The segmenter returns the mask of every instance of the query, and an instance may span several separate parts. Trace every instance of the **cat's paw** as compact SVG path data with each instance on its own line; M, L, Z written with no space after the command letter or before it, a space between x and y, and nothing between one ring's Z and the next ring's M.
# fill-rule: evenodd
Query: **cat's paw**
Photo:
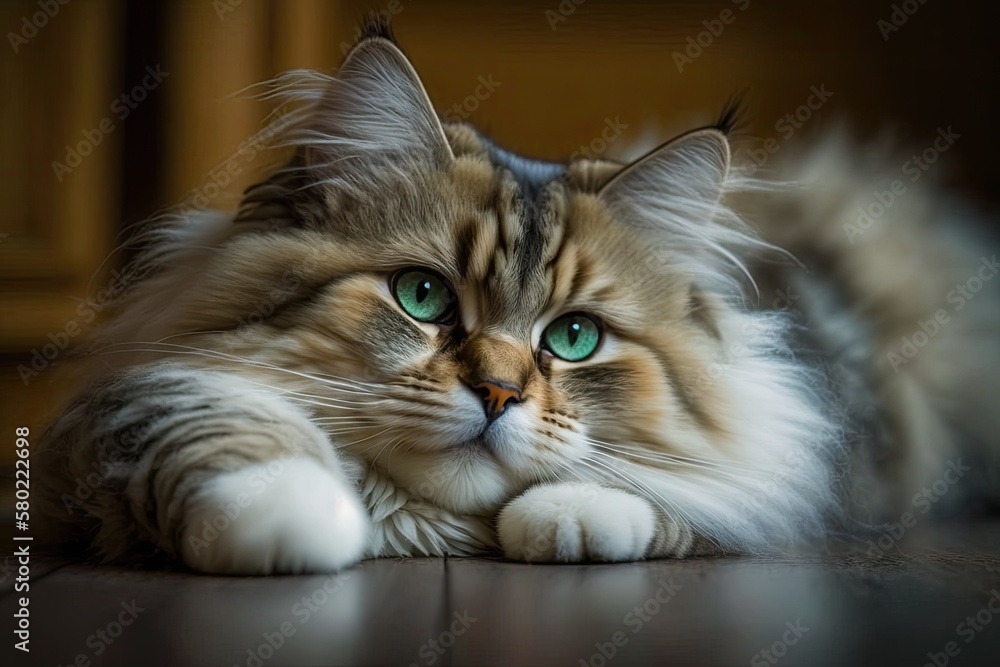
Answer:
M565 483L537 486L510 502L502 511L498 519L498 537L507 557L518 560L571 562L592 561L626 561L642 559L655 535L656 514L648 502L627 492L584 483Z
M354 490L335 474L311 458L289 458L217 475L194 494L187 502L180 548L185 565L203 572L221 574L286 574L332 572L356 563L366 554L370 521Z

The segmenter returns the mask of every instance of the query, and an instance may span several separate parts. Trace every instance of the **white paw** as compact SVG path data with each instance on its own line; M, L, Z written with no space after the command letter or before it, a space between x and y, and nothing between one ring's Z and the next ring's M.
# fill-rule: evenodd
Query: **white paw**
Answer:
M288 458L221 474L208 482L189 499L186 507L181 549L184 562L193 569L216 574L284 574L330 572L354 564L365 555L369 531L368 517L355 492L348 484L318 462L309 458Z
M574 562L587 561L625 561L642 559L654 536L656 516L651 506L645 500L624 491L583 483L564 483L534 487L508 504L498 518L498 537L507 557L518 560Z

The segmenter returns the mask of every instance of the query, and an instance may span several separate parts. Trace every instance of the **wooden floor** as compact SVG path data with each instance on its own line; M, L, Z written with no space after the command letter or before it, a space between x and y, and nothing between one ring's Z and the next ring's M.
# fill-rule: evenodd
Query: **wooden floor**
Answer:
M99 567L40 559L32 564L30 590L30 655L12 650L11 627L4 628L6 665L238 666L367 665L530 665L561 666L670 665L939 666L1000 666L1000 526L1000 522L921 531L919 525L884 554L876 551L782 560L731 559L603 565L542 566L483 559L426 559L369 561L336 576L257 578L204 577L181 572ZM21 594L13 592L17 566L9 557L4 563L0 618L10 627Z

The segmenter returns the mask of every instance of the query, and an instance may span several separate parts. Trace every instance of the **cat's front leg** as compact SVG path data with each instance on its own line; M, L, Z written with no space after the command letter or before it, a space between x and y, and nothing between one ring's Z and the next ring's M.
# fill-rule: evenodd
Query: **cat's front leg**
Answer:
M231 397L218 407L218 415L203 415L205 437L184 446L172 442L175 454L162 459L181 474L201 480L185 496L158 494L157 503L183 503L183 526L177 546L186 565L202 572L228 574L282 574L331 572L355 564L369 552L370 520L359 493L327 437L299 409L282 398L249 391L238 378L202 377L191 388L209 395L219 381L230 384ZM238 413L227 418L225 411Z
M535 486L507 504L498 517L498 538L506 556L518 560L543 562L628 561L664 557L684 557L699 551L699 542L685 524L675 521L643 498L623 490L590 483L556 483Z
M510 502L501 512L498 519L498 536L506 556L515 560L550 562L613 561L643 560L655 536L657 515L652 506L642 498L621 490L588 483L556 483L535 486Z
M55 539L78 535L108 560L123 557L148 542L197 570L217 574L278 574L330 572L355 564L369 552L370 520L346 463L338 457L325 434L311 422L308 414L277 392L262 390L262 385L228 373L162 363L130 369L95 385L60 418L43 440L39 458L47 469L43 508ZM85 493L69 494L89 479Z

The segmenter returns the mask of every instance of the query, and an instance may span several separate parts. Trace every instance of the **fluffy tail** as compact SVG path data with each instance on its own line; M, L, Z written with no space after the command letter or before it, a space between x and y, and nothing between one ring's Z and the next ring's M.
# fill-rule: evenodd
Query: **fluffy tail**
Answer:
M803 151L774 155L777 177L792 184L786 191L746 202L754 210L748 214L769 241L794 253L806 267L761 267L763 306L799 308L829 359L850 416L868 426L867 460L882 479L892 481L889 501L904 508L929 501L942 506L996 503L1000 484L1000 326L1000 243L988 234L970 208L939 186L947 151L961 136L943 127L925 148L911 155L895 156L888 146L858 145L841 129ZM880 481L869 492L886 488Z

